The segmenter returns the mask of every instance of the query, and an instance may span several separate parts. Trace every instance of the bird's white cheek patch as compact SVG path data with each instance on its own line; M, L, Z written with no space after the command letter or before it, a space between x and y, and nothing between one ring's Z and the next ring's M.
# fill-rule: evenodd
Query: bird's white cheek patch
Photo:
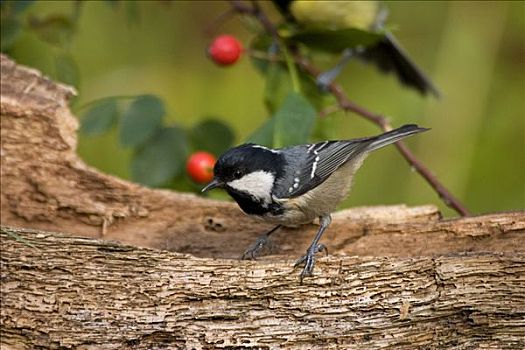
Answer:
M227 185L237 190L251 195L256 198L269 202L271 201L271 193L275 179L274 175L268 172L262 171L257 171L248 174L236 180L227 183Z

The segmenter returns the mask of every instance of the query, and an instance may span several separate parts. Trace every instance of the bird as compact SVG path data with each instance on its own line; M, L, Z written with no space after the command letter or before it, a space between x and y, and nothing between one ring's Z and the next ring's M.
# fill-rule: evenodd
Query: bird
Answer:
M213 179L201 190L205 192L217 188L222 188L233 198L244 212L250 216L277 225L262 235L244 252L242 259L255 258L267 243L270 235L281 227L296 227L319 219L319 228L313 240L303 256L295 262L294 268L304 264L300 277L301 284L304 277L312 275L315 263L315 254L327 248L319 241L331 222L331 214L335 211L338 204L348 195L354 175L370 152L391 144L409 136L428 130L412 123L376 136L346 140L328 140L318 143L299 145L275 149L252 143L243 144L228 150L219 157L213 168Z
M440 98L440 92L432 82L408 55L391 32L384 28L384 23L388 15L386 8L376 1L358 1L272 0L288 22L295 23L299 27L298 32L314 33L335 33L347 30L357 30L364 34L369 33L380 34L380 39L346 48L343 52L341 59L335 67L321 74L317 79L318 85L325 89L337 76L349 60L356 58L375 64L378 69L385 73L394 72L401 83L408 87L416 90L424 95L431 93L435 98ZM326 41L322 44L326 48Z

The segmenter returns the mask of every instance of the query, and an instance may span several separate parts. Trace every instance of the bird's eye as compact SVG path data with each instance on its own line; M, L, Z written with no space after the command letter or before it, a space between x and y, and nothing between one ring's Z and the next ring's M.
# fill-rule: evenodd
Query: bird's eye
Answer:
M235 179L237 179L241 178L243 174L241 170L235 170L233 175Z

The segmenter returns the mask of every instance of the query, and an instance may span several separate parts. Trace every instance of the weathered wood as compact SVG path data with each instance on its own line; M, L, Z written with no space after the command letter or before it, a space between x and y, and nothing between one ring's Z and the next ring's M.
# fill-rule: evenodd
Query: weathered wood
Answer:
M358 257L354 256L320 258L314 276L300 285L290 259L278 257L258 262L244 262L220 259L199 259L188 255L122 245L110 242L50 233L3 228L1 233L2 255L2 341L4 345L31 344L28 348L127 349L194 348L231 348L354 349L412 349L416 348L469 349L525 349L525 253L510 254L494 253L458 254L433 258ZM14 240L13 232L25 241Z
M79 125L67 106L68 100L75 92L71 88L52 82L33 69L17 65L5 56L1 54L1 223L7 225L65 232L91 237L102 237L135 245L189 253L203 257L238 257L257 236L269 227L245 217L234 203L207 200L197 196L169 191L153 190L103 174L85 165L76 154L76 130ZM410 208L402 206L348 209L337 214L324 239L331 252L366 255L414 256L442 254L465 251L514 251L525 245L525 212L490 215L469 219L441 221L437 208L433 206ZM303 253L317 229L311 225L297 229L289 229L275 235L277 253L295 256Z
M254 238L269 227L243 216L235 204L210 200L189 194L150 189L101 173L83 163L75 153L77 122L66 105L74 90L48 80L35 70L18 65L1 54L1 223L23 229L1 228L2 295L1 328L2 349L65 348L91 349L108 348L310 348L314 346L322 348L523 348L525 329L524 284L525 212L499 213L444 221L435 206L410 207L402 206L358 208L338 212L323 239L333 256L319 259L314 276L300 286L291 261L304 251L316 229L315 225L284 230L275 236L280 256L270 256L256 262L216 259L238 257ZM112 242L72 236L101 237ZM29 228L66 233L32 232Z

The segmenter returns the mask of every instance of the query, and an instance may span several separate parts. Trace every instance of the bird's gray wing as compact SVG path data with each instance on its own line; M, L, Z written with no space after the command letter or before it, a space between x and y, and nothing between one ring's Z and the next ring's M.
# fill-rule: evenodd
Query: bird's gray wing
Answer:
M366 153L393 143L411 135L428 130L414 125L405 125L401 127L376 136L342 141L327 141L311 145L296 146L282 150L282 154L286 155L286 162L284 173L286 175L279 179L274 194L279 198L291 198L299 196L316 187L323 183L329 176L347 162L360 156Z
M290 198L299 196L316 187L322 183L335 171L346 162L350 159L364 151L370 140L370 138L348 141L327 141L311 145L301 146L297 146L295 150L288 152L288 159L289 167L287 173L290 177L281 182L278 197L283 198Z

